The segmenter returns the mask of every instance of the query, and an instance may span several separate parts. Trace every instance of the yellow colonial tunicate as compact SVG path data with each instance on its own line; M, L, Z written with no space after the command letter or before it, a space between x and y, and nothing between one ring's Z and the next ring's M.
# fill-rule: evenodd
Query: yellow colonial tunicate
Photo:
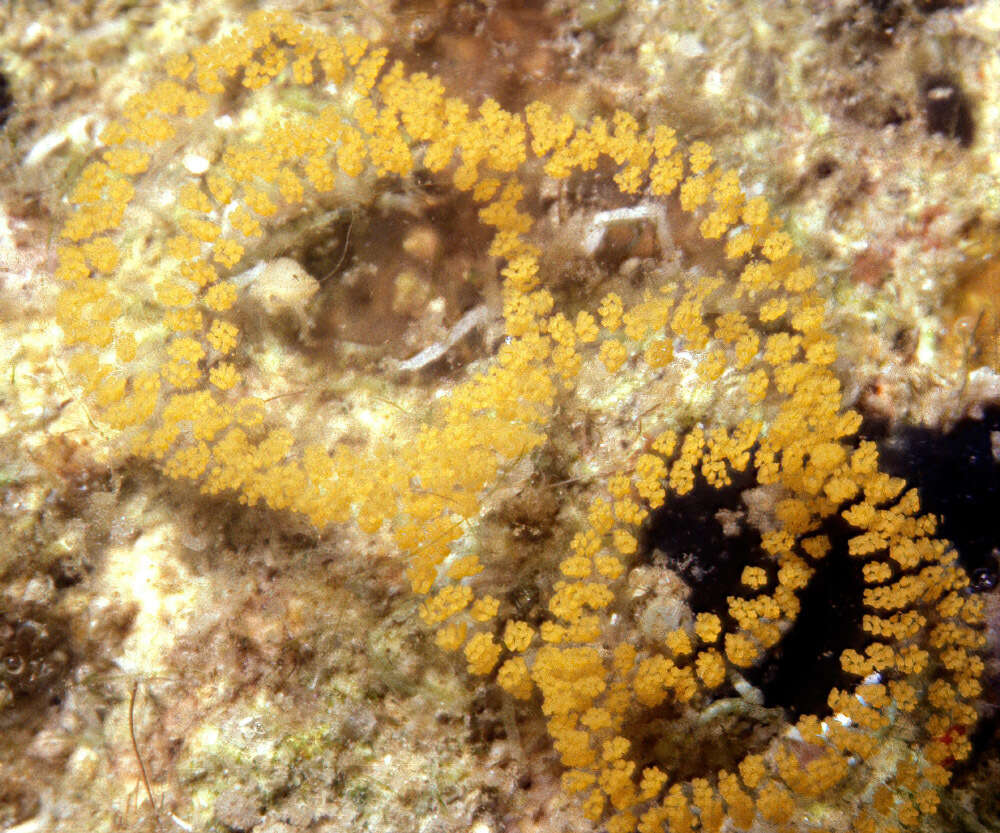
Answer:
M96 420L127 435L129 449L203 490L305 514L316 527L353 522L366 534L388 526L425 622L442 650L462 653L470 675L495 675L502 690L540 712L566 772L562 784L610 833L812 827L825 795L847 808L830 824L867 831L913 826L936 809L951 763L967 757L983 669L982 605L967 593L968 578L905 482L880 473L873 443L851 444L861 417L842 408L835 334L827 331L816 277L763 197L749 197L704 141L683 148L675 129L618 111L582 121L538 101L513 114L489 98L473 108L430 75L387 64L388 51L352 34L342 38L301 25L287 12L256 12L225 38L164 61L165 76L130 98L101 134L102 146L70 192L54 277L63 285L56 309L75 375ZM368 450L344 444L303 443L283 425L282 396L268 404L239 325L252 260L280 217L341 198L344 181L417 174L464 192L493 236L488 253L498 259L506 339L486 367L451 387L416 430L373 442ZM863 578L863 646L842 652L841 666L857 683L830 691L827 714L805 716L761 753L746 754L730 768L682 782L653 765L640 769L629 733L650 709L673 703L683 715L709 715L715 691L774 649L800 614L800 595L835 547L820 527L837 515L853 529L847 547ZM578 524L551 555L552 586L537 622L521 619L488 588L503 555L477 551L467 528L508 463L525 460L547 440L556 412L571 409L582 377L623 400L603 407L618 420L634 422L634 447L617 459L613 450L584 477L587 505L567 508L565 524ZM692 217L713 262L727 260L721 272L648 288L641 299L609 277L596 298L566 298L547 283L528 205L540 178L599 171L602 159L627 200L670 203ZM722 612L700 611L654 645L629 630L624 587L649 514L699 487L722 488L747 469L776 496L759 551L749 556ZM249 136L232 135L205 174L177 175L172 226L143 269L122 269L144 232L132 207L140 183L206 119L232 105L236 83L252 98L267 87L307 89L310 104ZM638 413L630 392L654 384L662 403L665 379L681 398L720 387L732 401L726 424L679 421L669 402ZM155 274L152 287L136 288L137 274ZM314 295L308 279L297 315ZM905 743L885 742L898 730Z

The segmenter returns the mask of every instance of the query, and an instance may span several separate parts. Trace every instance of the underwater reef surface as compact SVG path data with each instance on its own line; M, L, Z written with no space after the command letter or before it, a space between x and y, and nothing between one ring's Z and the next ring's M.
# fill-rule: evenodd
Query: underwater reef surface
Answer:
M197 50L247 26L247 4L20 4L0 10L2 348L7 359L0 413L3 500L0 826L15 830L561 830L655 824L747 827L997 829L997 555L998 365L997 3L774 7L749 4L452 4L284 5L300 23L347 45L343 59L355 79L381 47L388 51L366 86L330 94L256 42L242 74L209 90L172 55L226 63ZM822 558L786 557L777 537L806 485L762 480L759 447L782 407L773 387L749 407L738 345L755 333L778 369L792 364L800 290L749 284L704 226L707 210L658 193L678 164L691 181L705 171L737 171L742 190L722 175L700 182L731 215L729 241L747 227L784 282L795 272L784 236L814 273L825 342L812 316L798 328L834 388L810 404L830 422L850 408L860 422L842 438L860 477L874 442L886 473L907 480L959 554L947 613L938 604L919 630L933 657L927 667L863 668L866 691L828 703L831 689L855 686L841 657L866 646L863 564L849 551L859 525L812 504L805 510L809 537L830 543ZM265 402L271 444L253 447L253 472L283 464L286 443L347 450L333 461L343 485L307 519L284 509L315 496L303 480L199 479L199 446L182 458L168 433L135 440L147 418L212 443L230 423L202 399L177 399L174 418L137 394L152 377L179 391L232 391ZM404 121L402 145L358 101L392 99L385 79L397 59L467 105L484 130L454 141L458 156L484 146L477 182L412 150L442 129ZM319 116L331 97L359 136L380 176L352 165L350 133L334 149L340 169L327 191L296 200L294 180L271 181L250 148ZM179 229L208 237L213 210L243 234L256 264L218 261L233 288L207 297L199 318L169 277ZM106 180L92 164L111 124L139 124L168 100L135 101L167 73L210 96L212 115L169 137L170 116L118 144L149 140L150 160L119 153ZM127 206L114 248L87 248L84 267L112 271L107 297L69 296L86 223L71 225L90 188ZM818 730L807 718L835 713L854 726L881 720L856 704L889 716L878 754L855 738L844 756L824 756L834 719ZM243 214L218 211L224 190L182 191L223 164L229 175L248 165ZM455 490L443 525L414 533L400 517L437 518L431 479L447 468ZM88 365L110 320L119 377ZM520 395L508 401L470 381L500 366ZM553 595L553 584L594 576L615 592ZM427 600L422 558L455 589ZM524 112L531 139L551 147L515 161ZM907 716L906 679L937 722ZM686 150L677 164L667 135L644 137L655 125L671 125ZM492 230L520 232L528 249L497 249ZM514 283L548 292L523 316ZM658 346L641 318L674 328L671 346ZM784 608L730 603L750 588ZM780 226L743 208L765 195ZM515 278L502 270L522 254L537 262ZM653 155L667 162L651 182L640 171ZM970 635L947 637L943 626L966 617ZM396 108L431 92L412 81ZM513 354L534 332L549 348ZM668 312L646 297L673 286ZM568 175L541 162L565 150ZM698 345L701 322L725 349ZM618 500L610 529L595 507ZM797 604L774 590L804 582ZM573 145L558 116L594 146ZM592 553L587 530L614 541ZM325 171L299 172L318 191ZM524 192L504 191L514 167ZM826 477L842 463L830 443ZM442 425L444 446L420 431ZM724 281L696 299L702 279ZM90 309L73 334L72 309ZM204 328L203 348L182 340ZM95 350L66 347L67 333Z

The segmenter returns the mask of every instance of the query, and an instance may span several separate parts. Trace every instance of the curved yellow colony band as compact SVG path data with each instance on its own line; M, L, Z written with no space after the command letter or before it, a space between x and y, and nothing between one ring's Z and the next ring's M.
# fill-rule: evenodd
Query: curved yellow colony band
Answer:
M611 832L749 829L759 822L818 831L825 821L808 814L820 799L836 799L857 831L898 830L935 811L952 762L967 756L983 668L980 602L964 591L969 581L912 488L880 471L873 444L853 441L860 417L841 408L834 335L824 328L824 298L765 199L746 197L734 172L717 167L706 143L683 148L669 126L645 127L625 111L582 124L540 102L512 114L490 99L475 107L446 93L439 79L386 63L387 51L355 36L335 37L300 25L285 13L255 13L232 35L167 61L164 76L128 101L70 195L71 210L62 232L56 276L63 283L58 312L75 375L99 421L125 434L134 453L157 461L168 476L196 481L202 491L305 514L317 527L352 522L371 533L388 523L440 648L462 655L471 675L491 675L510 696L538 706L566 770L562 786ZM241 296L236 281L276 214L333 190L344 178L406 176L420 170L445 178L479 205L479 217L494 233L489 253L502 261L505 342L486 369L460 384L407 443L376 440L367 452L300 444L275 408L246 393L237 317ZM506 464L543 444L559 390L572 390L583 371L656 375L683 354L700 385L737 380L745 412L729 424L662 429L628 466L606 477L602 495L580 508L581 526L563 557L541 622L520 621L498 598L471 589L484 564L476 554L453 555L451 547ZM708 709L721 686L775 648L800 612L799 597L832 547L822 523L838 514L851 525L850 555L862 564L865 646L840 657L854 687L830 690L826 714L807 715L732 768L685 781L635 760L628 727L667 702ZM652 288L634 304L610 292L592 310L560 311L545 284L531 218L521 207L527 167L556 179L595 169L612 163L620 192L669 202L694 219L705 245L718 247L731 272ZM610 620L647 514L703 481L720 488L751 465L757 481L781 496L761 545L773 571L748 564L724 617L705 611L654 647L629 639ZM250 97L274 88L307 87L319 103L230 140L206 170L171 169L176 231L165 244L155 286L124 270L125 253L142 237L132 210L151 177L162 187L165 157L175 158L193 124L211 124L221 95L235 83Z

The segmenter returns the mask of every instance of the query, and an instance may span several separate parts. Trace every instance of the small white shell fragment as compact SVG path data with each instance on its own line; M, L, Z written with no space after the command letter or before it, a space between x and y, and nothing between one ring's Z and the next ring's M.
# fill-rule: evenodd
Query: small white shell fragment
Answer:
M210 165L209 160L204 157L197 154L188 154L182 159L182 164L188 172L194 175L199 175L203 174L209 169Z

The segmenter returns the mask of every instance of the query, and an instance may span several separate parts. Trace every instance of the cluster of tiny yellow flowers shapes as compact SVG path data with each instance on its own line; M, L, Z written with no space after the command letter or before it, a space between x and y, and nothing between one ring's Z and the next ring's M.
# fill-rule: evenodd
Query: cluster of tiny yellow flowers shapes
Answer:
M873 444L844 445L858 428L859 415L841 410L834 337L823 328L824 306L813 271L804 265L764 199L746 197L734 172L716 166L709 145L696 141L685 152L668 126L645 129L627 112L581 125L537 102L520 117L487 100L474 112L435 78L385 64L387 52L356 36L337 38L301 26L285 13L257 13L226 39L167 61L168 79L133 97L101 136L107 150L85 170L69 199L73 210L63 230L57 277L66 284L56 310L73 353L71 368L109 426L132 430L133 450L160 462L169 476L196 480L206 493L235 492L245 501L305 513L317 526L354 520L367 532L390 523L414 592L426 596L419 613L442 649L462 654L470 674L492 674L507 693L526 702L537 695L570 793L581 793L585 813L616 833L752 827L757 818L781 826L795 819L800 802L836 788L901 714L920 726L920 746L854 818L860 831L908 825L933 810L950 762L966 756L982 666L981 606L964 592L967 579L911 489L879 472ZM404 448L378 444L364 460L343 448L299 447L258 400L245 396L236 360L240 333L231 316L239 295L232 273L278 213L363 172L404 177L418 168L451 173L453 184L481 205L479 216L495 232L490 252L503 260L503 310L508 337L490 367L457 388ZM477 555L454 556L451 549L504 464L542 445L559 383L570 389L588 361L612 376L633 365L654 374L669 366L680 349L694 355L698 379L708 386L728 375L741 383L749 410L764 403L768 413L729 425L660 431L595 500L560 563L544 622L505 619L498 598L471 589L484 568ZM832 546L818 527L837 513L856 529L849 552L863 561L866 647L841 656L843 669L861 680L853 691L832 690L829 705L837 720L807 716L766 756L749 754L733 770L679 784L655 766L638 770L623 732L628 717L666 702L695 704L774 647L799 613L799 596ZM594 169L603 155L619 166L614 178L621 191L669 198L696 217L706 245L717 239L735 270L735 280L713 277L657 289L629 307L611 292L592 310L561 313L543 282L518 173L532 153L552 178ZM647 513L702 482L721 488L747 467L782 495L761 545L770 567L748 566L723 618L705 611L654 647L613 640L607 625ZM123 318L116 233L156 148L205 112L233 78L252 91L288 77L299 85L325 80L339 89L330 105L265 129L257 142L232 142L209 171L177 189L177 229L162 252L171 269L153 290L162 312L163 350L141 351ZM162 363L138 366L150 353Z
M584 812L597 820L612 806L608 830L652 830L668 819L672 829L691 829L697 815L703 828L717 829L727 810L746 829L756 813L771 823L786 823L798 809L794 795L816 796L845 780L851 756L871 757L878 743L874 735L888 725L887 710L898 701L913 710L916 686L900 678L886 686L862 683L854 693L831 691L830 705L849 725L834 720L824 730L833 740L812 741L822 754L805 766L783 746L775 762L740 786L733 773L718 773L718 792L706 783L675 785L661 803L638 817L628 809L659 793L656 771L639 774L627 759L628 741L615 735L631 702L653 707L669 696L682 703L724 681L727 663L742 669L755 663L799 614L798 594L814 573L807 561L824 557L830 548L824 536L806 537L821 521L861 493L880 502L892 497L901 485L877 471L872 445L864 444L851 456L840 442L858 429L858 415L839 411L839 385L828 369L836 356L833 339L822 328L822 305L811 292L816 276L791 252L791 240L769 216L763 200L744 201L730 174L707 175L711 152L703 146L691 148L691 177L681 185L682 206L692 211L714 194L717 208L701 223L705 238L719 237L741 217L749 229L730 238L728 255L741 258L759 247L761 257L744 267L738 290L759 298L757 317L762 325L785 318L789 329L770 335L758 356L760 340L746 316L734 312L717 318L714 336L720 345L732 345L735 361L721 349L711 352L699 372L713 381L732 363L743 370L759 360L746 393L753 403L772 385L784 398L754 461L763 482L780 483L791 495L777 510L783 529L765 537L764 548L775 560L778 584L771 593L730 600L729 613L739 630L725 634L723 653L710 646L720 638L721 622L700 617L696 631L701 651L684 630L669 634L664 652L639 660L621 645L613 667L602 668L597 654L574 638L573 629L590 625L607 606L606 583L622 574L622 561L635 550L634 526L664 500L666 487L681 494L692 488L696 470L712 485L726 485L729 468L742 472L764 426L748 419L732 430L690 431L672 461L677 438L668 431L657 454L642 454L635 468L636 483L619 474L608 483L613 502L592 507L590 529L576 539L549 604L554 619L540 628L543 643L529 668L522 656L503 664L498 680L513 696L527 697L532 678L540 690L554 743L567 767L566 788L572 792L588 791ZM969 702L979 691L980 610L971 600L964 622L938 626L931 633L956 667L974 672L959 687L938 679L931 687L939 710L927 727L928 734L966 730L977 717ZM941 577L939 559L953 562L926 519L913 518L912 497L888 513L880 527L891 526L897 542L882 533L877 543L894 551L908 571L926 563L917 582L908 574L886 592L900 599L892 603L866 593L866 605L926 603L929 577ZM536 153L556 149L548 173L565 176L577 164L586 170L608 146L606 126L600 122L575 134L541 105L528 113ZM911 639L924 631L920 613L892 618L865 616L866 630L882 628L900 643L893 656L884 644L872 643L861 666L846 652L844 666L865 678L891 669L917 678L926 668L926 655ZM918 766L919 801L897 800L882 811L904 822L936 807L934 788L943 782L941 741L931 740ZM712 337L702 307L717 285L689 289L678 302L669 323L676 337L702 350ZM564 355L553 362L563 376L572 378L580 364L564 353L575 345L569 319L556 315L547 330ZM609 373L617 372L630 354L625 341L606 338L598 354ZM619 298L609 295L599 309L604 330L617 331L626 317ZM671 305L661 303L650 319L650 331L663 331ZM592 317L583 317L578 340L589 342L600 336ZM768 576L758 568L745 574L744 583L752 590L763 588ZM868 533L851 542L852 555L871 553ZM861 503L843 511L845 518L860 527ZM965 750L950 737L948 759L958 759ZM634 324L626 339L641 341L646 328ZM966 609L952 594L952 610L937 606L938 615ZM950 565L948 580L960 584L965 573ZM674 161L670 188L679 184L681 165ZM672 136L663 136L664 156L673 150ZM601 544L607 538L616 554L604 554ZM873 566L868 573L886 579L885 571ZM808 558L794 554L797 543Z
M61 249L59 277L74 285L63 293L59 313L69 342L97 348L74 356L73 369L101 404L103 417L118 429L158 421L135 435L134 450L163 461L169 474L201 479L206 490L241 489L243 499L304 510L317 524L346 519L339 483L352 482L356 515L364 528L373 529L398 514L392 484L406 480L391 463L380 467L381 483L363 477L339 455L326 455L312 448L299 464L289 461L285 435L259 432L262 421L253 401L236 402L226 393L238 393L243 378L228 356L238 345L238 330L226 317L237 301L237 289L222 275L236 266L278 208L302 202L308 189L329 190L339 173L356 177L369 162L378 174L411 172L416 142L428 143L441 168L458 152L464 185L470 188L480 170L509 174L524 158L521 121L487 101L476 120L458 100L443 101L441 82L423 75L404 77L400 66L384 74L377 92L375 86L385 59L385 50L370 50L360 37L337 40L297 25L284 15L253 15L245 28L217 44L168 61L170 79L129 100L121 119L104 130L105 161L88 167L70 199L79 208L69 219L61 236L78 244ZM190 119L202 114L228 78L238 77L248 89L259 89L281 75L291 59L294 80L307 84L322 75L339 85L353 72L353 89L361 96L347 115L331 105L314 117L267 129L260 142L230 145L220 161L200 182L189 181L178 191L179 233L168 240L164 252L177 266L155 289L169 335L160 372L128 377L115 362L98 359L100 349L115 347L117 360L126 365L135 355L134 336L114 329L121 310L109 280L95 279L92 270L114 273L118 251L109 238L95 236L116 228L133 193L131 178L143 172L156 145L174 136L182 110ZM509 392L510 408L520 408L522 428L505 420L494 452L516 456L540 441L531 428L531 401L544 402L549 396L546 380L536 376L524 380L528 399ZM481 445L466 420L453 420L434 443L436 455L424 458L422 479L430 490L435 461L454 454L456 445ZM511 183L484 212L501 233L517 236L531 220L513 210L520 191ZM209 448L200 437L202 413L221 408L227 412L246 411L250 421L233 418L231 428ZM494 475L483 465L483 480L452 496L447 511L469 516L476 492ZM169 406L199 387L208 391L213 405L186 412ZM482 397L484 408L492 393L512 387L495 378L478 383L461 398Z

